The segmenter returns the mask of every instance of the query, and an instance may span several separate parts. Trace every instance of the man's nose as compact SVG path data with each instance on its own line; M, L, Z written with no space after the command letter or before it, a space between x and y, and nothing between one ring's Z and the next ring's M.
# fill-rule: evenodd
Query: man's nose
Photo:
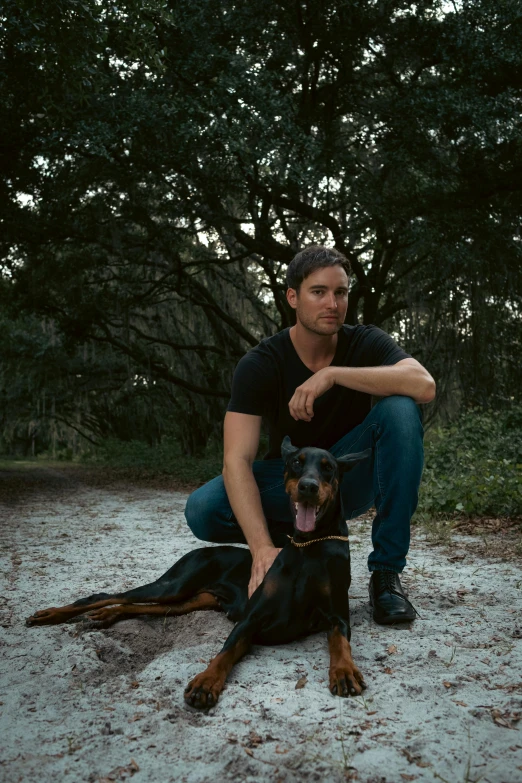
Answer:
M329 306L333 309L337 309L338 305L336 296L332 293L330 297L329 296L330 301L329 302Z

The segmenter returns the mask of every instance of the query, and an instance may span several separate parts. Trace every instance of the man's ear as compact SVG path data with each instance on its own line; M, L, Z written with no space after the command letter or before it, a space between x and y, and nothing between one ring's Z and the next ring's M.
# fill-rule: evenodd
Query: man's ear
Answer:
M291 454L295 453L300 450L293 446L289 437L290 436L285 436L282 443L281 448L281 452L283 460L287 461L287 459Z
M349 471L350 469L361 461L371 456L372 452L371 447L361 452L348 454L347 454L337 458L338 467L340 472L341 473Z
M297 306L297 293L296 289L288 288L286 292L286 297L289 304L291 308L295 310Z

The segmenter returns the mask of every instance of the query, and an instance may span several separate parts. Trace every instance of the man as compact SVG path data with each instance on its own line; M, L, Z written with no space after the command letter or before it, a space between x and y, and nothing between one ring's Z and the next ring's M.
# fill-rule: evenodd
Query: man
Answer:
M349 262L339 251L321 246L311 246L297 254L287 269L287 300L296 313L296 325L264 340L241 359L234 374L231 397L224 423L224 473L189 496L185 518L195 535L204 540L222 543L247 542L253 557L249 596L258 587L293 528L293 518L283 482L283 465L280 448L284 435L289 435L294 446L316 446L330 450L334 456L372 448L372 459L364 460L343 477L341 488L347 519L359 515L375 504L377 512L372 528L373 552L369 555L370 595L375 622L383 624L414 620L415 610L403 594L399 576L405 565L410 539L410 519L416 507L423 462L422 427L418 403L427 403L435 397L435 382L429 373L386 334L375 326L343 325L347 310L350 269ZM264 460L255 461L263 416L269 425L269 451ZM372 409L372 395L382 398Z

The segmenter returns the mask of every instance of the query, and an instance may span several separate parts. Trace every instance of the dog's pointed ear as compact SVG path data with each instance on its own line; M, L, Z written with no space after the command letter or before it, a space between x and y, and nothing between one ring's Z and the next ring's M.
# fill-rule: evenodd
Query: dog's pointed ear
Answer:
M353 453L344 455L338 458L337 459L338 466L341 473L348 471L357 464L361 461L370 457L373 449L369 448L361 452Z
M285 436L282 443L281 448L281 453L283 460L287 460L290 455L300 450L293 446L289 437L290 436Z

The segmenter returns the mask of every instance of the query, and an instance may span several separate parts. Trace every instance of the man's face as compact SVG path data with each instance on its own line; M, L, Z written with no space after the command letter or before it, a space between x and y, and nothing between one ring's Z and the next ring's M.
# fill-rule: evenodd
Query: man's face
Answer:
M332 335L339 331L345 319L348 303L348 278L346 273L340 265L321 268L310 274L302 283L298 294L294 289L288 289L287 298L291 307L296 310L297 319L307 330L320 335Z

